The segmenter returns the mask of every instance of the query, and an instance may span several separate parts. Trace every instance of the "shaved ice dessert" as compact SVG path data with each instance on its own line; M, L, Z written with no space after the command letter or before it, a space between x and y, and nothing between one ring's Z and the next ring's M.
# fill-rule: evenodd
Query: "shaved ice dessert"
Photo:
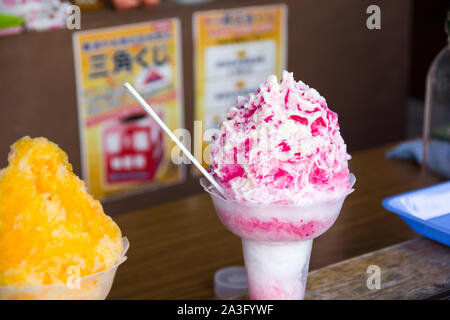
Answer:
M25 137L13 144L8 158L9 166L0 171L0 299L104 299L108 293L118 265L126 259L121 231L115 222L103 212L101 204L92 198L87 191L84 183L73 172L67 156L57 145L44 138L33 139ZM73 281L74 287L69 286Z
M313 239L328 230L338 217L345 197L353 191L354 176L349 173L348 164L350 157L347 153L346 146L340 134L337 114L329 109L325 99L314 89L300 81L296 83L292 73L284 72L281 84L273 74L260 86L256 93L246 98L239 97L237 105L231 108L221 126L220 133L211 144L210 165L209 171L225 191L224 197L205 180L200 181L206 191L211 194L218 216L228 229L242 238L244 256L249 284L249 294L252 299L303 299Z

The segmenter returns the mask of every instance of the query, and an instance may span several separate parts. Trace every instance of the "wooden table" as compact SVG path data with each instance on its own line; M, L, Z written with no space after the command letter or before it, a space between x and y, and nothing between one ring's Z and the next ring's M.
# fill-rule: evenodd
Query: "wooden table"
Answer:
M407 241L353 258L310 272L308 276L305 299L320 300L373 300L377 299L388 300L406 299L410 300L425 299L450 299L450 249L444 245L423 237L418 237ZM378 276L379 282L373 277Z
M205 299L214 298L213 287L213 274L220 268L233 265L243 265L240 239L229 232L220 222L216 215L209 197L205 192L173 202L143 210L124 214L115 218L123 233L130 240L130 249L127 255L129 260L119 267L109 298L114 299ZM436 177L422 173L416 165L407 162L385 159L385 153L390 145L354 153L350 165L351 170L357 177L354 193L349 196L345 202L339 218L332 228L314 241L310 265L310 271L353 257L386 247L418 236L398 216L383 209L380 203L385 197L433 184L439 181Z

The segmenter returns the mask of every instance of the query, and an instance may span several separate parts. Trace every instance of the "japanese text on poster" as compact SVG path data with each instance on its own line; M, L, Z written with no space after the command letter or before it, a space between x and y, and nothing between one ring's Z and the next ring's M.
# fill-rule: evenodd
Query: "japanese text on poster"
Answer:
M259 84L265 80L268 75L273 74L280 76L282 71L286 66L287 9L284 4L259 6L199 12L194 14L193 21L194 28L193 32L195 56L195 119L203 122L204 129L217 128L225 116L227 109L234 105L238 96L245 96L256 91Z
M170 160L170 154L173 144L161 130L154 120L147 115L123 86L126 81L132 84L155 110L172 131L182 126L182 99L180 42L179 38L180 28L178 19L167 19L143 23L92 30L75 33L73 38L77 88L79 121L83 171L83 176L93 196L104 200L179 182L184 178L184 167L173 164Z

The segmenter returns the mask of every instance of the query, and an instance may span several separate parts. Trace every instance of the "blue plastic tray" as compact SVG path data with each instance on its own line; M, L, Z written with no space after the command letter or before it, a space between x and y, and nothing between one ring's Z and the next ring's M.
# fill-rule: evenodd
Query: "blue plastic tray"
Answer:
M450 205L450 197L447 195L450 190L450 181L447 182L420 189L405 193L389 197L383 200L382 204L384 208L399 215L414 231L424 236L444 244L450 247L450 211L442 215L428 219L423 219L415 215L411 214L411 210L405 204L405 200L407 201L418 196L429 198L431 202L433 198L436 199L437 195L441 194L444 196L439 196L439 201L448 201Z

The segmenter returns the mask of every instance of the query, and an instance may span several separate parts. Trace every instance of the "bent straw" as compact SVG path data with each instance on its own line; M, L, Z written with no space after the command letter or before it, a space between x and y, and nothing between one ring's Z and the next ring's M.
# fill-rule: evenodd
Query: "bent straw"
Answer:
M169 136L177 145L192 162L219 192L225 197L225 194L223 189L205 169L176 137L159 117L136 90L127 82L123 84L134 97L138 102L144 109L158 124Z

